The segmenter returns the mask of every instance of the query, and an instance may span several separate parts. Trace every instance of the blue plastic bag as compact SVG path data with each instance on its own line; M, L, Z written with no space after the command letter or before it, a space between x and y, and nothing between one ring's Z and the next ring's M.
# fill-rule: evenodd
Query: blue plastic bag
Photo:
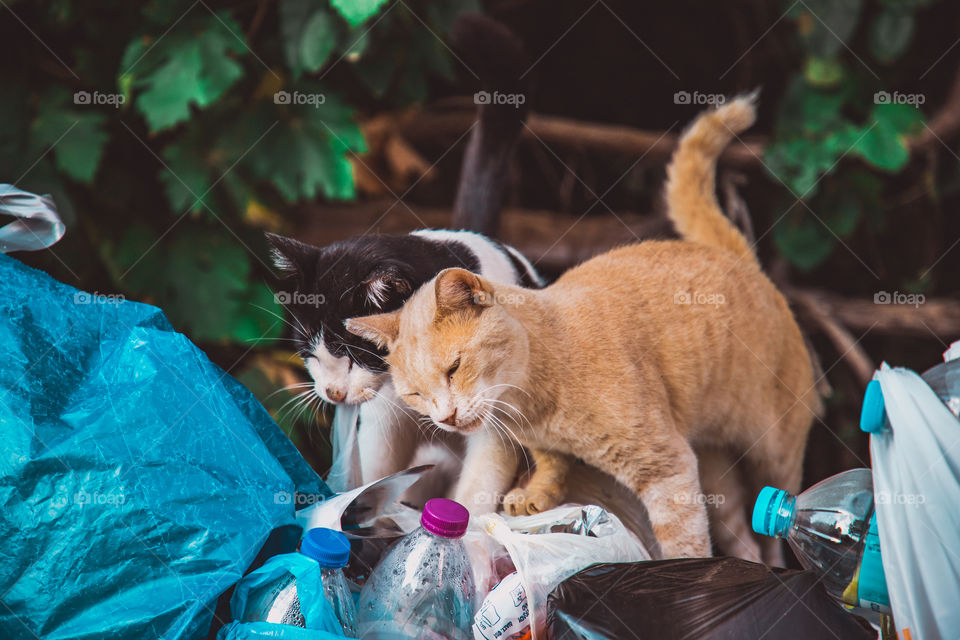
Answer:
M245 623L233 622L222 628L216 640L341 640L343 636L322 631L308 629L287 625L262 622Z
M208 360L186 337L175 332L157 307L81 292L0 254L0 505L0 638L200 638L209 634L218 597L240 579L274 529L294 526L294 492L326 496L330 492L247 389Z
M246 576L234 590L230 603L231 611L234 617L241 620L245 618L244 614L250 593L262 586L272 582L286 573L292 574L296 579L296 589L300 605L300 612L304 619L307 629L328 632L330 637L344 637L343 630L335 611L324 595L320 563L298 552L279 555L271 558L261 567ZM288 629L290 625L276 625ZM227 636L221 631L221 638Z

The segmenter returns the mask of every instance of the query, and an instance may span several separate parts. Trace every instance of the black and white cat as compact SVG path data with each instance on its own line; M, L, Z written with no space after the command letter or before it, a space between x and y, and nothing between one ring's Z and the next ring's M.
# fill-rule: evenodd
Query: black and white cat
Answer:
M543 283L533 266L516 250L481 235L469 231L423 230L402 236L361 236L319 248L283 236L268 235L277 267L289 275L294 286L287 309L293 317L299 352L314 382L315 393L333 404L361 405L358 437L362 478L366 483L422 462L446 463L447 469L460 467L457 458L465 452L462 438L417 423L394 392L383 358L387 352L345 330L345 319L398 309L414 291L445 268L457 266L479 273L495 281L512 283L527 287L540 287ZM478 512L495 509L496 499L512 482L519 449L503 442L493 431L489 440L472 438L465 455L489 461L489 473L483 478L464 478L458 483L453 496ZM499 478L494 470L510 474L510 478Z
M445 472L458 476L462 455L487 461L484 477L459 478L452 496L476 513L495 510L498 498L511 487L519 449L492 433L489 438L471 438L467 449L463 438L417 422L394 393L383 358L387 353L344 329L345 319L398 309L423 284L447 267L463 267L496 281L536 288L544 285L531 263L513 248L471 231L422 230L401 236L376 235L355 237L321 248L278 235L267 234L276 266L289 278L288 312L293 316L299 350L319 397L335 404L360 405L358 441L363 482L369 482L417 464L432 462L443 468L438 477L442 480ZM487 228L497 219L506 187L507 171L527 110L489 101L478 105L478 119L467 148L455 205L456 223ZM501 26L479 15L460 17L453 31L463 57L481 77L484 90L517 93L525 56L516 38Z

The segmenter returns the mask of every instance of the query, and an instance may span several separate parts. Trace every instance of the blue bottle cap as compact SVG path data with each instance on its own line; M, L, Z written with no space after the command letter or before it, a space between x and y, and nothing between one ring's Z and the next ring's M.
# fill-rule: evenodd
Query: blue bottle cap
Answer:
M863 432L870 433L880 433L886 428L886 422L885 403L882 392L881 386L878 380L871 380L868 384L865 392L860 419L860 427Z
M752 518L752 528L757 533L773 537L782 537L786 535L792 513L792 507L784 504L790 493L770 486L766 486L761 490L755 503Z
M350 542L342 532L325 528L313 528L306 532L300 544L300 553L315 560L324 568L342 568L348 564L350 553Z

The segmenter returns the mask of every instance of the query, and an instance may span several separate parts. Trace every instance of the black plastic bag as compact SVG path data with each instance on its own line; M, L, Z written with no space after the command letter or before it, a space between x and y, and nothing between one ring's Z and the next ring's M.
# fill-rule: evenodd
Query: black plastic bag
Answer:
M563 582L551 594L548 601L548 632L553 640L621 640L625 638L744 640L764 638L769 640L864 639L876 638L876 634L866 622L847 611L826 593L815 574L805 571L776 569L734 558L708 558L704 559L677 559L634 563L594 565Z

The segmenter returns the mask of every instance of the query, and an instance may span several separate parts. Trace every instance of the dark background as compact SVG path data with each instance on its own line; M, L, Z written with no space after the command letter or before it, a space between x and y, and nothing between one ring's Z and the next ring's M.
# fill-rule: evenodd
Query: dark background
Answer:
M533 111L514 165L501 236L528 253L551 276L581 259L637 237L669 237L659 198L671 141L704 105L675 103L677 91L722 96L760 88L760 121L721 167L721 184L731 181L751 220L763 265L792 301L832 387L827 416L812 429L805 484L847 468L868 464L867 438L856 429L860 401L868 371L883 361L925 371L960 334L958 188L960 109L960 6L947 0L750 2L549 2L545 1L333 3L289 0L132 2L9 2L1 9L0 180L55 197L69 230L52 250L16 257L80 289L155 303L218 363L254 390L312 463L322 472L329 456L324 413L315 403L301 407L285 387L305 379L270 287L274 282L261 233L274 230L322 243L357 233L447 225L478 80L449 51L449 29L459 9L479 9L509 26L524 42L531 61L526 94ZM325 95L322 106L275 104L276 91ZM880 291L921 297L922 304L872 305ZM76 91L123 97L123 105L77 103ZM877 104L877 91L908 97L900 104Z

